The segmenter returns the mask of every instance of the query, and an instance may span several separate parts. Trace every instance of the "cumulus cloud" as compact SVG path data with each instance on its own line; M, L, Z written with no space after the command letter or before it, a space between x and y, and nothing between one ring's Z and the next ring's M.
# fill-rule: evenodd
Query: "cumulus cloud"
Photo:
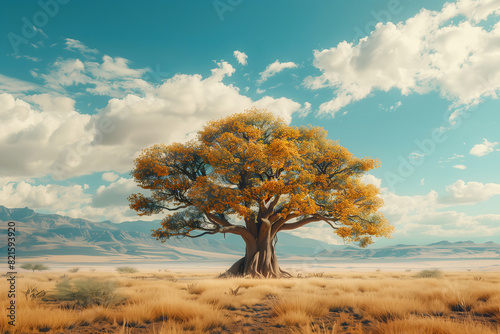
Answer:
M119 177L116 173L111 172L107 172L102 174L102 179L105 181L112 182L116 181Z
M362 182L373 184L381 188L381 197L384 201L384 205L380 210L389 221L397 228L393 236L401 240L407 237L414 240L417 236L438 237L446 236L459 238L464 236L475 237L495 236L500 235L500 215L496 214L470 215L449 208L458 205L467 205L487 200L496 195L500 194L500 184L484 184L459 180L453 184L448 186L442 194L432 190L423 195L406 196L399 195L383 187L382 179L376 177L370 174L365 174L362 178ZM314 228L309 232L314 239ZM420 183L424 184L424 178ZM321 231L318 227L316 232Z
M40 76L50 88L57 90L61 90L63 87L76 85L89 83L91 80L91 78L85 74L85 65L81 60L77 59L65 59L63 60L58 60L52 64L52 70L47 74L41 74Z
M280 63L277 59L275 62L267 66L265 70L264 71L260 73L260 78L257 82L262 83L265 81L269 78L275 75L285 69L290 68L296 68L297 64L290 62Z
M498 142L489 142L487 139L483 138L483 143L474 145L472 148L469 153L476 156L480 157L488 154L494 151L496 146L498 145Z
M96 193L92 199L92 206L98 208L110 207L117 206L127 206L128 202L127 198L133 193L144 192L144 190L138 187L132 179L120 178L119 180L107 186L102 185L98 188Z
M500 50L497 46L500 33L500 22L490 26L481 26L481 22L489 17L500 15L500 5L497 1L485 0L474 1L460 0L452 4L446 3L441 11L424 10L404 22L394 23L378 23L370 35L354 42L343 41L333 48L314 51L314 65L323 73L318 76L308 76L304 82L305 86L314 89L333 87L335 95L333 99L322 104L319 109L321 113L328 113L332 114L351 103L365 98L374 91L386 91L397 88L404 96L413 93L423 94L435 90L452 101L454 106L475 104L485 97L497 98L497 93L500 89L500 66L496 60L500 55Z
M447 211L439 212L433 211L407 217L404 221L399 221L394 237L400 238L409 237L415 241L415 236L428 237L433 237L438 240L453 238L468 239L476 237L489 237L493 239L497 237L500 233L500 217L495 218L482 215L468 215L462 212L452 211Z
M376 187L380 188L382 183L382 179L376 177L371 174L365 174L361 177L361 181L367 184L371 184L376 186Z
M434 211L451 206L460 205L468 205L486 201L496 195L500 195L500 184L490 183L485 184L477 182L466 182L462 180L457 180L456 182L445 187L445 192L439 196L438 191L432 190L425 195L407 196L402 196L390 191L386 188L382 188L381 196L384 199L385 205L382 210L385 213L396 216L400 215L411 214L422 212ZM370 183L377 185L381 180L368 174L366 177L373 179Z
M457 181L454 185L448 186L446 195L440 196L434 189L425 195L409 196L400 196L383 188L381 195L386 205L380 210L391 223L396 227L396 231L392 237L400 239L408 237L413 240L419 236L442 238L446 236L450 238L473 237L494 237L500 235L500 215L469 215L463 212L452 210L445 210L450 206L470 204L491 198L480 194L479 188L487 189L479 186L476 190L470 182L464 186L475 194L464 195L464 189L461 185L461 181ZM497 189L488 189L489 195L498 191Z
M53 95L46 93L41 94L37 94L25 97L25 100L34 104L37 105L40 110L47 113L64 114L68 112L74 110L75 102L73 99L65 96L59 96Z
M247 65L247 60L248 56L243 52L236 50L233 54L234 56L241 65Z
M5 206L14 208L19 207L28 207L32 209L41 209L55 211L64 210L72 207L79 206L83 203L88 203L92 195L84 193L84 186L80 185L68 186L62 186L53 184L49 185L41 185L35 186L26 182L22 181L17 183L12 182L0 187L0 203Z
M75 102L69 98L43 94L31 96L27 98L37 104L38 108L21 99L17 99L9 94L0 94L0 154L9 159L0 159L0 166L3 176L14 177L18 176L35 177L47 175L50 167L61 151L65 147L81 141L88 135L85 128L92 116L77 113L73 108Z
M101 186L94 196L84 191L88 189L88 185L77 185L65 186L53 184L47 185L34 185L26 181L14 182L0 183L0 204L12 208L28 207L35 210L39 209L76 218L82 218L94 221L109 220L116 223L122 222L128 220L138 220L137 213L133 210L129 209L127 198L130 194L143 190L137 187L131 179L125 179L123 178L107 186ZM150 216L144 216L139 219L148 221L161 219L165 215L154 215Z
M154 144L180 142L190 139L206 122L254 107L269 110L289 122L293 113L300 111L302 106L298 103L286 98L272 98L266 95L257 101L240 94L239 88L222 83L224 78L234 73L234 68L226 62L220 62L209 77L204 78L199 74L192 75L178 74L155 87L151 86L143 95L129 94L122 98L112 98L104 108L94 115L81 114L74 110L75 102L72 98L47 93L27 96L20 100L9 94L0 94L0 154L11 157L0 162L0 167L4 176L13 177L17 176L34 177L50 175L56 179L64 179L80 175L103 171L126 172L132 168L133 160L142 149ZM118 75L124 68L112 60L113 64L105 67L106 75ZM128 76L139 75L125 70L121 73Z
M440 202L444 204L472 204L485 201L496 195L500 195L500 184L493 183L489 183L485 184L477 182L467 182L467 183L462 180L458 180L453 184L446 187L447 195L440 199Z
M124 58L118 57L112 57L105 55L102 59L102 63L94 62L87 62L88 70L95 78L102 79L106 79L135 78L140 78L146 71L146 69L134 69L129 67L130 61Z
M62 93L66 92L67 87L76 86L83 89L88 93L95 95L103 95L113 97L123 97L130 93L137 93L142 94L152 86L142 78L149 69L134 69L130 67L130 61L124 58L104 55L101 61L95 61L75 59L59 59L52 64L50 70L46 73L33 72L33 75L40 78L45 81L46 85L54 90Z

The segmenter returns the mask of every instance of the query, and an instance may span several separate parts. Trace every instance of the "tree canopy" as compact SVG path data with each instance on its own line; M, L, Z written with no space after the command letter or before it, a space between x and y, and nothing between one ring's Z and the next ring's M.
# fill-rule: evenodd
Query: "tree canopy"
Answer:
M258 246L266 244L267 248L278 232L296 229L315 222L325 222L340 238L364 247L372 243L373 237L390 236L393 228L378 210L383 205L377 186L363 183L361 176L379 165L379 161L369 158L357 158L337 142L329 139L324 128L308 126L297 127L289 126L281 119L269 112L254 109L210 122L199 132L196 140L168 145L158 144L144 150L136 160L132 174L139 186L150 191L152 195L134 194L129 197L130 207L143 216L164 212L168 213L153 235L162 241L171 237L185 237L196 238L207 234L230 233L239 235L245 240L247 247L247 258L242 259L241 267L249 266L248 252L264 253Z
M39 271L46 270L50 269L45 265L40 263L26 263L22 265L21 264L21 268L27 270L31 270L34 272L35 270Z

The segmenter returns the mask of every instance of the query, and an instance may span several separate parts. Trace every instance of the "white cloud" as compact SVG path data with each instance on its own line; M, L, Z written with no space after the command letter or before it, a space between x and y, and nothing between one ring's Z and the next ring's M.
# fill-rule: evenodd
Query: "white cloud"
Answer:
M49 87L58 90L62 90L63 87L76 85L89 83L91 80L91 78L85 74L85 65L81 60L77 59L67 59L63 60L58 60L52 64L53 69L47 74L41 74L40 76L46 83Z
M234 67L228 63L224 61L217 63L218 67L211 70L212 75L206 80L215 81L220 81L226 77L226 76L230 77L235 71Z
M446 187L447 195L440 199L440 203L452 205L457 204L472 204L480 202L485 201L496 195L500 195L500 184L490 183L485 184L477 182L467 182L467 183L462 180L458 180L453 184Z
M423 186L425 183L425 178L422 178L420 181L420 185Z
M133 193L144 192L144 190L138 187L135 182L131 179L120 178L119 180L107 186L100 186L97 190L96 194L92 197L92 206L98 208L110 207L119 206L127 206L128 202L127 198Z
M110 80L112 79L135 78L140 78L146 71L146 69L133 69L129 67L130 61L124 58L118 57L112 57L104 55L102 59L102 63L92 62L87 62L86 65L88 67L88 71L97 79L106 79Z
M397 239L410 238L417 241L418 238L439 237L443 239L469 237L489 237L494 238L500 236L500 215L495 214L471 215L461 212L446 209L451 206L468 204L489 199L493 194L498 193L500 185L483 185L472 182L463 185L460 180L446 188L446 195L439 195L437 191L433 190L424 195L406 196L397 195L386 188L381 188L381 196L385 204L380 210L389 221L389 222L397 228L392 238ZM329 242L339 241L327 227L310 224L306 232L309 237ZM361 179L365 183L373 184L378 187L382 185L382 180L370 174L364 174Z
M500 218L493 221L481 215L474 216L468 215L462 212L452 211L439 212L431 211L416 215L406 217L406 220L398 222L394 238L407 237L411 237L413 241L418 237L422 238L431 237L435 237L441 239L459 238L461 239L465 238L484 237L497 238L500 233Z
M390 191L386 188L382 188L381 195L386 205L382 208L382 212L395 216L398 216L423 212L434 211L450 206L461 205L465 205L477 203L485 201L496 195L500 195L500 184L491 183L485 184L477 182L465 182L462 180L457 180L456 182L445 187L445 194L439 195L437 191L431 190L427 195L405 196L400 196Z
M236 50L233 54L234 56L241 65L247 65L247 60L248 56L243 52Z
M454 165L453 168L464 170L467 168L465 165L457 164L459 165Z
M0 155L9 158L0 160L0 166L3 176L15 177L19 176L34 177L48 175L50 167L64 148L69 145L80 142L89 136L85 128L92 116L80 114L73 109L74 101L66 97L53 96L48 94L43 94L26 97L40 107L36 108L24 100L15 98L9 94L0 94Z
M447 159L446 162L448 162L456 159L465 158L465 156L464 155L460 155L456 153L454 153L453 156Z
M31 102L38 106L41 111L49 113L53 113L57 114L59 113L63 114L73 110L75 105L75 100L68 97L62 96L56 96L46 93L24 97L24 99L29 102Z
M112 182L116 181L119 177L116 173L111 172L107 172L102 174L102 179L105 181Z
M14 95L14 96L22 94L26 94L28 92L37 92L48 91L43 87L33 83L6 76L0 74L0 93L8 93Z
M66 45L65 49L82 53L83 54L96 54L100 52L96 49L92 49L88 47L78 40L73 39L69 38L66 38L66 40L65 45Z
M479 215L468 215L462 212L445 209L451 206L472 204L489 199L496 194L500 194L500 185L490 184L485 185L475 182L464 183L460 180L446 188L446 194L441 196L433 189L427 195L406 196L400 196L383 188L381 195L385 204L380 210L396 229L393 237L398 239L408 237L414 240L431 236L443 238L480 237L495 237L500 236L500 215L493 214Z
M62 93L66 93L66 88L72 86L79 86L88 93L95 95L102 95L114 97L123 97L130 93L137 93L142 94L153 87L141 77L149 71L146 69L134 69L129 67L130 61L120 57L112 57L104 55L101 62L76 59L60 59L52 64L51 69L48 73L41 73L33 72L33 76L42 78L46 83L47 86Z
M388 107L385 107L381 104L379 104L379 108L386 111L391 112L397 110L400 106L401 108L402 103L403 102L399 101L395 103L395 104Z
M426 154L417 152L413 152L408 156L408 160L409 159L413 161L417 161L425 158Z
M382 191L382 195L385 205L381 210L383 213L399 219L407 215L425 212L436 207L439 196L436 191L432 190L427 195L405 196L400 196L384 188Z
M393 105L389 107L389 111L394 111L398 109L400 106L401 108L402 103L403 102L399 101L397 102Z
M488 154L494 151L496 146L498 145L498 142L489 142L487 139L483 138L483 143L474 145L472 148L469 153L476 156L480 157Z
M371 174L364 174L361 178L361 180L363 183L375 185L378 189L379 188L381 187L382 179L376 177Z
M479 22L489 17L498 15L500 6L497 1L485 0L474 1L460 0L452 4L447 3L440 11L423 10L418 14L404 22L394 23L378 23L370 35L355 42L342 42L333 48L314 51L314 65L323 72L320 76L306 78L303 84L312 89L327 87L334 87L335 97L331 100L322 104L319 109L321 113L334 113L349 104L367 97L373 91L386 91L397 88L404 96L414 92L421 94L436 90L443 96L453 101L453 105L469 105L477 103L484 97L496 98L500 87L500 66L496 60L500 55L500 50L497 45L500 34L500 23L487 27L480 26ZM465 20L459 20L462 15L467 16ZM452 18L460 22L454 25Z
M13 54L10 55L14 57L17 59L26 59L34 62L38 62L41 61L41 58L39 58L27 55Z
M9 94L0 94L0 155L10 157L1 161L0 166L5 177L38 177L51 174L55 179L63 179L95 172L110 171L121 173L128 172L133 166L133 160L141 150L153 144L178 142L193 138L195 133L208 121L222 117L254 107L268 110L280 116L289 123L293 113L300 111L302 106L298 103L286 98L273 98L265 96L255 101L241 94L237 87L225 84L221 81L234 72L234 67L223 61L213 70L211 76L204 78L200 75L190 75L178 74L155 87L151 86L141 95L130 94L120 99L116 98L110 99L106 107L102 109L95 115L80 114L74 110L75 101L67 97L50 94L39 94L17 99ZM105 72L117 74L123 67L111 65ZM125 75L138 75L129 72L125 70Z
M257 82L261 83L265 81L269 78L280 72L285 69L290 68L296 68L297 64L290 62L280 63L277 59L275 62L267 66L265 70L264 71L260 73L260 78Z
M304 102L304 107L299 110L299 115L300 117L304 117L308 115L310 113L312 105L308 102Z
M88 203L90 199L90 195L84 193L84 187L80 185L68 186L62 186L53 184L49 185L41 185L35 186L23 181L16 183L12 182L0 187L0 203L5 206L13 208L22 207L28 207L32 209L41 209L53 211L64 210L70 207L79 206L83 203Z
M0 183L0 204L10 208L18 208L27 207L37 210L39 209L76 218L82 218L95 221L110 220L116 223L128 220L138 220L137 213L129 208L127 198L131 194L143 190L137 187L131 179L122 179L107 186L101 186L94 196L84 192L88 189L88 185L78 185L64 186L52 184L48 185L40 185L36 186L24 181L18 182L8 182L4 184ZM150 221L164 218L164 215L156 215L140 217L140 219Z

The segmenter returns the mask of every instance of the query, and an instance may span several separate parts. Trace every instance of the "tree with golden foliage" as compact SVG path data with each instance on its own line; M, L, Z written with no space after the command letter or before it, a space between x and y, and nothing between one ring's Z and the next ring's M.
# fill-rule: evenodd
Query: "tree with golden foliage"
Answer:
M130 207L142 215L158 214L165 211L170 213L162 220L161 227L153 232L153 236L163 241L171 237L185 237L194 238L217 233L232 233L242 237L246 245L246 254L227 271L226 275L248 275L252 277L282 277L290 275L280 269L275 252L276 237L279 232L294 230L308 224L323 222L329 225L335 233L346 241L356 243L363 247L372 243L372 237L390 236L393 228L378 210L383 204L376 186L362 182L360 178L364 173L378 166L378 161L370 158L356 158L345 148L328 138L325 130L318 127L290 127L281 119L268 112L253 109L245 112L210 122L198 133L198 138L185 144L155 145L144 150L135 161L135 167L132 173L139 186L152 192L150 197L135 193L129 197Z

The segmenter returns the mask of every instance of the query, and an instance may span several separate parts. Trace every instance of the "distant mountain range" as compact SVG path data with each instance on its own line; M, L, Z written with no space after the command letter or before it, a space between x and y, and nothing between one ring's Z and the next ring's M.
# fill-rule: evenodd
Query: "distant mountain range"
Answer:
M447 259L447 260L468 259L496 259L500 260L500 245L491 241L481 244L470 241L456 242L443 241L423 246L398 244L394 246L388 246L381 248L371 248L365 249L349 246L335 250L325 250L320 252L315 255L316 257L360 259L382 259L386 260L395 259L428 260Z
M163 244L151 236L151 230L159 228L159 222L131 221L115 224L108 221L96 222L53 214L42 214L28 208L10 209L0 205L0 221L16 221L16 248L19 259L39 258L58 259L64 262L99 262L101 258L114 262L193 261L211 261L236 259L244 255L244 243L237 235L216 235L198 238L171 239ZM469 241L452 243L444 241L423 246L409 245L400 245L363 249L358 247L333 245L316 240L298 237L287 233L279 233L276 254L281 258L316 258L326 260L352 260L437 259L500 259L500 244L489 242L479 244ZM0 245L0 252L6 255L6 244L2 241Z

